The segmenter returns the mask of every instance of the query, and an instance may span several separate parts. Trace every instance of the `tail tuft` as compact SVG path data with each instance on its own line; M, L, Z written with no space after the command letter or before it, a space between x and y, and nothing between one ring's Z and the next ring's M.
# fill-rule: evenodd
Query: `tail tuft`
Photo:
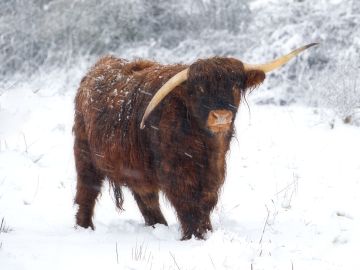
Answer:
M117 184L112 182L111 184L114 194L115 201L116 207L120 210L124 210L123 207L123 202L124 200L122 191L121 186Z

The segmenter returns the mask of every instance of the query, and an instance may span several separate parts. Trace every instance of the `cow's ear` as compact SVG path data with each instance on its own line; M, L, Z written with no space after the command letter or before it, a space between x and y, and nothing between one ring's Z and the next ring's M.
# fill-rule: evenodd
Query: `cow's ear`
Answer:
M246 71L246 78L245 87L248 88L255 88L264 81L265 77L266 77L264 72L259 70L248 70L250 71Z

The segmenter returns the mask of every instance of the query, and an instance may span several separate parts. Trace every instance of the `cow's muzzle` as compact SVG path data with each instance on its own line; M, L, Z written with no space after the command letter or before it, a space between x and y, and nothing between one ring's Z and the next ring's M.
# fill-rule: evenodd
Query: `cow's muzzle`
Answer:
M233 118L233 114L231 111L227 110L211 110L208 116L207 125L207 126L210 131L214 133L225 132L229 131L231 127Z

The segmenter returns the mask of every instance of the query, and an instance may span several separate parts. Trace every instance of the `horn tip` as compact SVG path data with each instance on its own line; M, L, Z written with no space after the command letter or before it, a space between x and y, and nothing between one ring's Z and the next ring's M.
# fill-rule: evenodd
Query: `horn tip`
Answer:
M320 43L314 42L316 43L311 43L305 46L305 49L307 49L314 46L320 45Z

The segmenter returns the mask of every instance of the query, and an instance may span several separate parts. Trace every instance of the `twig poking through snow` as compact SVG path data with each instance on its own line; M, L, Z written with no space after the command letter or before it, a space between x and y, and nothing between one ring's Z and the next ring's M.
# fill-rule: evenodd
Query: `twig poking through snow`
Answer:
M178 269L179 270L181 270L178 264L177 263L175 258L173 254L169 251L170 254L173 259L175 264Z
M25 152L27 155L28 151L28 147L25 135L23 132L21 132L24 140L25 146Z
M5 218L3 217L0 224L0 234L3 233L7 233L11 231L13 230L8 226L7 226L5 222Z
M266 204L265 206L267 210L267 215L264 225L262 232L262 233L261 237L259 241L259 245L263 244L262 243L263 237L266 229L266 225L267 226L270 214L270 212ZM259 255L260 257L262 254L262 250L261 248Z
M208 254L209 257L211 262L214 269L216 270L215 264L214 263L210 254Z
M116 241L116 258L117 264L119 264L118 251L118 245Z

